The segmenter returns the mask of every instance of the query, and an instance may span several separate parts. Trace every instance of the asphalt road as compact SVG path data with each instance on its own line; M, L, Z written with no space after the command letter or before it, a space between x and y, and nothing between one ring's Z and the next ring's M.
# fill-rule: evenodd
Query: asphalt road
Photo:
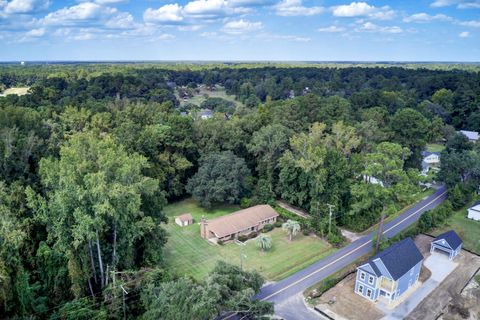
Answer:
M352 263L357 259L373 250L372 243L372 237L375 233L375 230L369 234L355 241L331 255L296 273L278 282L266 286L262 288L260 293L253 298L270 301L279 304L302 292L306 289L344 267ZM418 220L421 214L436 207L444 201L447 196L445 187L440 187L434 194L419 202L413 207L391 221L385 224L383 235L389 238L394 236L411 225Z

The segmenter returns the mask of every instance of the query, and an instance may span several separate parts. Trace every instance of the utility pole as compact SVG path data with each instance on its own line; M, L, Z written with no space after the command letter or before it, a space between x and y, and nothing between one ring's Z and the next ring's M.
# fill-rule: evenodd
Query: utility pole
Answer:
M331 204L327 204L327 205L329 208L329 225L328 234L329 236L331 232L331 228L332 212L332 208L336 207L335 206Z
M243 270L243 260L246 256L245 254L244 256L243 249L244 251L244 246L246 246L246 244L238 240L235 240L235 243L240 246L240 265L242 272Z
M126 314L126 312L125 295L128 294L128 293L123 286L122 284L121 286L120 286L122 290L123 302L123 312L124 320L126 320L127 319Z

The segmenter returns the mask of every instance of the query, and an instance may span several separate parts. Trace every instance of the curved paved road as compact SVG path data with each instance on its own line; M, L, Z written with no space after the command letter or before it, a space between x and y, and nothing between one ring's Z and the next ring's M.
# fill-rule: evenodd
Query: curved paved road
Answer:
M309 287L355 261L355 260L368 253L373 249L372 244L372 237L376 231L374 231L355 241L331 255L296 273L278 282L263 287L261 291L255 298L270 301L279 304L302 292ZM418 220L421 214L436 207L444 201L447 196L446 189L443 185L434 194L419 202L413 207L391 221L385 224L384 231L384 235L389 238L394 236Z

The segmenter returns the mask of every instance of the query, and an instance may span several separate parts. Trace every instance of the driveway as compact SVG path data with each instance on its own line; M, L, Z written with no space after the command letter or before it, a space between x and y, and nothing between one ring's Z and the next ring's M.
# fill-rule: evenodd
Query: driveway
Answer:
M302 293L295 295L275 304L275 313L282 316L282 318L289 320L291 319L300 320L307 320L324 319L314 310L306 305Z
M458 266L458 264L449 260L447 256L438 252L434 252L424 261L424 265L431 271L431 277L419 286L415 286L411 288L412 292L406 292L406 296L400 304L392 309L383 303L381 302L377 303L377 307L384 312L386 316L382 319L389 320L404 319L407 315L413 311L417 305L435 289L439 286L442 281Z
M280 281L264 286L259 294L254 299L266 300L280 304L291 297L303 292L307 288L322 280L368 253L372 252L372 237L375 233L375 231L355 241L331 255L296 273ZM423 213L436 207L444 201L447 197L446 187L441 187L433 194L427 198L422 200L405 212L385 225L384 235L389 238L394 236L414 223ZM287 319L282 312L277 312L278 315L283 316Z

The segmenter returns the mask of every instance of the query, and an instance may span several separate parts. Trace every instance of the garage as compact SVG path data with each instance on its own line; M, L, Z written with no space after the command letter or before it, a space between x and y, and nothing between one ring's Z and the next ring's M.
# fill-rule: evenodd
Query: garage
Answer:
M448 255L449 260L453 260L461 251L462 241L461 239L454 230L450 230L437 236L431 243L431 247L430 252L432 253L436 251Z

